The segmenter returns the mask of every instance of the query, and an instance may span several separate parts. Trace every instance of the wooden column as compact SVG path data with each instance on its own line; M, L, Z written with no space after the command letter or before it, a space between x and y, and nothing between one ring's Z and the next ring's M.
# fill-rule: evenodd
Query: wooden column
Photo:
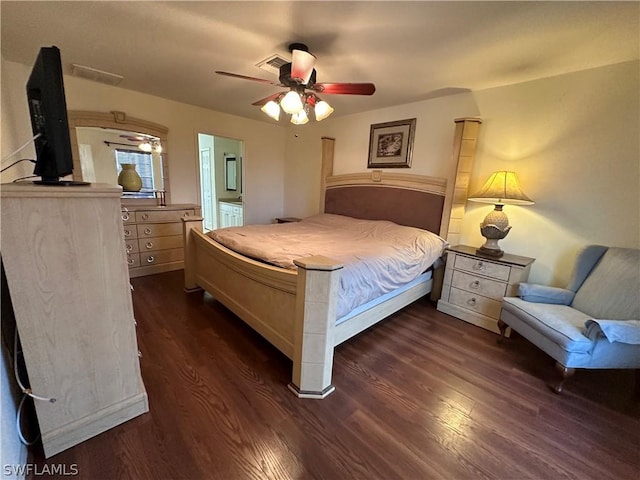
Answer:
M190 293L201 290L196 281L197 264L196 251L195 253L196 246L194 243L194 236L190 234L191 230L203 231L202 223L203 219L202 217L182 217L183 225L184 253L185 291Z
M293 375L289 388L300 398L323 399L336 389L331 383L334 343L334 329L336 318L336 307L339 285L339 275L342 264L322 256L315 256L293 261L298 267L296 310L296 322L294 336Z
M325 195L327 178L333 175L334 149L335 143L335 139L327 137L322 137L322 156L321 173L320 196L320 212L324 212L325 206Z
M449 218L443 218L443 222L449 223L446 227L441 229L442 235L446 234L445 238L453 245L458 245L460 241L461 221L464 216L468 191L469 180L475 157L477 142L481 120L477 118L460 118L455 120L456 125L454 138L453 155L453 160L456 165L456 173L453 187L451 211Z

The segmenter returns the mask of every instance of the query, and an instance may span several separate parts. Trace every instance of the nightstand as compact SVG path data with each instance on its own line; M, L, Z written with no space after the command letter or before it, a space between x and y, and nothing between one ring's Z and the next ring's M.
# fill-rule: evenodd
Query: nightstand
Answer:
M527 281L531 264L536 260L532 258L506 254L499 258L491 257L476 253L476 248L463 245L448 248L441 297L437 305L438 310L496 333L500 333L497 324L501 309L501 301L504 296L516 296L519 283Z

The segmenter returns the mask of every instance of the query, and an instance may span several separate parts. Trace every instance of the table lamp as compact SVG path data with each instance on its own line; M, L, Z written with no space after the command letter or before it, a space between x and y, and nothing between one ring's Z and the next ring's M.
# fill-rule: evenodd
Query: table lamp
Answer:
M493 203L496 207L484 219L480 226L481 233L486 240L482 246L477 249L477 253L500 258L504 253L498 244L499 240L505 238L511 228L506 215L503 211L503 204L522 205L533 205L533 201L523 193L516 174L510 171L499 171L493 173L478 193L468 196L468 200L486 203Z

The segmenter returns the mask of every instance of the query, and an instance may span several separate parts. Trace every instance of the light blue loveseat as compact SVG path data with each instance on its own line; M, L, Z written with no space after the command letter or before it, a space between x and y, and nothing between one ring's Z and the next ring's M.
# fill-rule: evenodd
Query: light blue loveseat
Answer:
M526 283L520 284L518 297L504 297L499 323L502 339L508 325L556 360L556 366L562 374L562 379L551 387L557 393L561 393L565 379L578 368L595 369L640 369L640 250L591 245L585 248L578 255L571 279L566 289ZM636 375L636 382L640 382L640 375ZM636 384L636 392L640 386Z

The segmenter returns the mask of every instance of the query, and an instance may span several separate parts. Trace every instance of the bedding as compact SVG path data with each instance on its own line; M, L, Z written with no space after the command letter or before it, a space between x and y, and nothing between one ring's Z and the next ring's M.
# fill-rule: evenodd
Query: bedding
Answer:
M417 228L398 225L392 222L364 220L333 214L320 214L292 223L231 227L215 230L207 234L215 241L245 256L287 269L297 269L292 260L315 255L321 255L340 261L344 266L340 278L340 290L337 305L337 318L339 319L357 307L394 290L416 279L440 257L448 244L444 239L431 232Z

